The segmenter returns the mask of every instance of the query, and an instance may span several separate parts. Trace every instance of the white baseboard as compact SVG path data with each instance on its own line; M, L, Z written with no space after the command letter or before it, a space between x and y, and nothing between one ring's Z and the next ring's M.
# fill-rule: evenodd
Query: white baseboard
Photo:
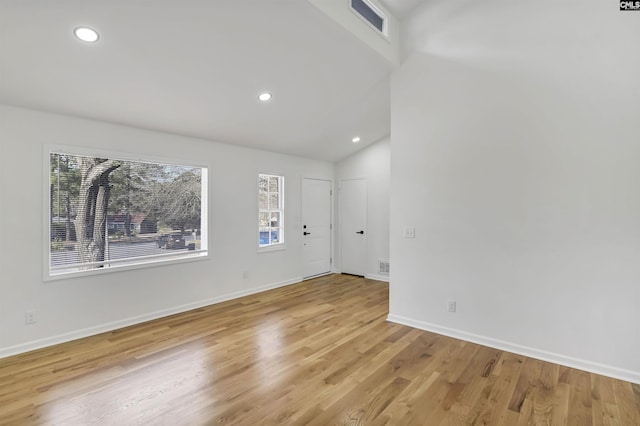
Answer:
M628 370L584 360L520 345L484 336L478 335L455 329L444 327L434 324L428 323L397 315L388 314L388 321L439 334L509 352L557 364L634 383L640 384L640 372Z
M391 281L388 275L367 274L366 275L365 273L364 278L374 280L387 282ZM341 271L339 270L334 269L331 273L336 274L341 274Z
M389 282L389 276L383 275L369 274L365 274L365 278L379 281Z
M302 281L302 277L297 277L292 279L284 281L224 295L188 304L182 305L124 319L92 327L82 329L49 337L28 342L0 349L0 358L3 358L62 343L111 331L133 325L211 305L238 298L297 283Z
M334 272L330 271L328 272L327 272L303 278L302 280L304 281L313 279L329 275L334 274Z

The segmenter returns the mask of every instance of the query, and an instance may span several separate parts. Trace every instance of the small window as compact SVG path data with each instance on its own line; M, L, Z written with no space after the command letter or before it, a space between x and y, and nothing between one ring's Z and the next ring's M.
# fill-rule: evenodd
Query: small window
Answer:
M259 174L258 179L258 203L259 207L258 212L258 246L262 248L276 246L284 244L284 202L283 198L284 190L284 177L275 175L263 174Z
M388 33L386 26L387 24L387 20L384 14L368 0L351 0L351 8L381 33L386 36Z
M79 154L67 149L50 151L48 176L49 208L47 213L49 229L48 251L49 255L49 277L73 273L87 273L193 257L201 257L207 253L206 235L206 192L207 169L203 167L124 159L117 156Z

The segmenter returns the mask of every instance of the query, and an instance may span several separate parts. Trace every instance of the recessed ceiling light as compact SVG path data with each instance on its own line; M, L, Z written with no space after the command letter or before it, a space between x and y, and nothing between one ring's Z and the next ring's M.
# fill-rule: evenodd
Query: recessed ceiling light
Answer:
M261 93L258 98L259 98L259 100L264 102L269 101L272 97L271 93L265 92L266 93Z
M94 30L90 28L86 27L79 27L74 30L75 36L79 39L86 42L96 42L99 38L98 33Z
M356 136L356 138L355 136L352 140L353 143L357 143L360 142L361 138Z

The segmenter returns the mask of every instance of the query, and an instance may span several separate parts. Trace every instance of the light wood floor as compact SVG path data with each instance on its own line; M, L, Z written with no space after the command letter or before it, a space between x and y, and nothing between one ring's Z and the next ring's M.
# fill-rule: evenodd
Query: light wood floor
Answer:
M640 386L457 340L387 322L388 284L355 277L333 275L41 350L0 360L0 425L198 425L221 424L256 425L266 424L325 425L508 425L640 425Z

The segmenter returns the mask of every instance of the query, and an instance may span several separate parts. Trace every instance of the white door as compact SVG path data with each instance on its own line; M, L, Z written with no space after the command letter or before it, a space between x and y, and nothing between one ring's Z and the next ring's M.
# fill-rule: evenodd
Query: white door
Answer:
M331 181L304 178L302 186L302 214L303 262L303 276L306 278L331 272Z
M340 182L340 230L341 252L341 272L349 274L364 276L366 271L367 239L366 229L367 221L367 204L366 179L349 179Z

